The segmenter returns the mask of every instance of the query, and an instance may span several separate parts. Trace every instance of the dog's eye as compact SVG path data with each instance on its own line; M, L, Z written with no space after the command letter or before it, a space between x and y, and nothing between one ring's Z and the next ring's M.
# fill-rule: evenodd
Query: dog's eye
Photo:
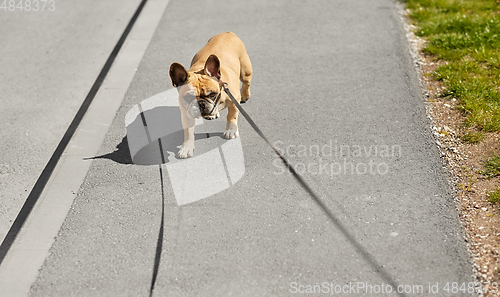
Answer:
M212 99L216 97L217 95L217 93L213 92L212 91L209 95L210 98Z

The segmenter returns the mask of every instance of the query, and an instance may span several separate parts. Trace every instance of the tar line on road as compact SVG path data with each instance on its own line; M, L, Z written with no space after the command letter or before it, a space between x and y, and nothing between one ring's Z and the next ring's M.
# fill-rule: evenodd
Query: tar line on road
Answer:
M147 1L148 0L142 0L114 48L83 102L47 164L37 180L20 211L0 246L0 264L1 264L31 212L39 199L63 153L76 131L102 84L125 41Z

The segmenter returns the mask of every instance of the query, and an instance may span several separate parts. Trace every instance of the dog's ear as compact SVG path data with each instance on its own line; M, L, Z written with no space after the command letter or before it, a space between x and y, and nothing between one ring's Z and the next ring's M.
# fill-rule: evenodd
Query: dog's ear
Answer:
M170 72L169 72L172 83L174 87L177 87L185 83L187 79L188 75L188 74L186 70L181 64L177 63L173 63L170 67Z
M221 76L220 71L220 62L217 56L213 55L210 55L206 61L204 70L205 74L211 77L213 77L219 80Z

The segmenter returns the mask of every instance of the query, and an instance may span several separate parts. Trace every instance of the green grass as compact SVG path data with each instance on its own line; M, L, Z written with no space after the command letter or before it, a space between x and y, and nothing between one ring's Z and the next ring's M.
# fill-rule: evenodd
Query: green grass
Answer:
M484 138L484 134L480 132L477 133L473 132L467 132L460 138L465 142L467 142L472 144L477 143L483 140Z
M489 201L493 203L500 203L500 189L496 189L488 194L489 198Z
M481 171L479 172L484 175L488 178L492 178L498 176L500 176L500 154L493 156L489 158L483 163L484 169L485 170ZM493 203L500 203L500 188L497 188L497 189L488 193L489 201Z
M460 107L467 117L466 124L485 132L500 132L500 1L494 0L406 0L407 6L410 11L410 17L418 28L415 33L427 40L425 52L444 62L433 74L434 78L442 82L446 89L443 96L456 98L460 100Z
M479 172L484 175L488 178L492 178L498 176L500 176L500 153L489 158L483 163L484 168L485 169Z

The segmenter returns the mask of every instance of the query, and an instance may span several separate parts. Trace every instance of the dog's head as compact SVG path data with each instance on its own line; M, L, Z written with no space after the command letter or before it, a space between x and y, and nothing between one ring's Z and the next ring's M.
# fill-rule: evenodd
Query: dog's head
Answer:
M170 76L173 86L177 88L179 92L179 102L186 108L188 115L192 118L202 117L211 120L219 117L219 105L214 107L216 99L221 97L220 76L220 62L216 55L211 55L205 63L204 69L197 72L188 72L180 63L173 63L170 67Z

